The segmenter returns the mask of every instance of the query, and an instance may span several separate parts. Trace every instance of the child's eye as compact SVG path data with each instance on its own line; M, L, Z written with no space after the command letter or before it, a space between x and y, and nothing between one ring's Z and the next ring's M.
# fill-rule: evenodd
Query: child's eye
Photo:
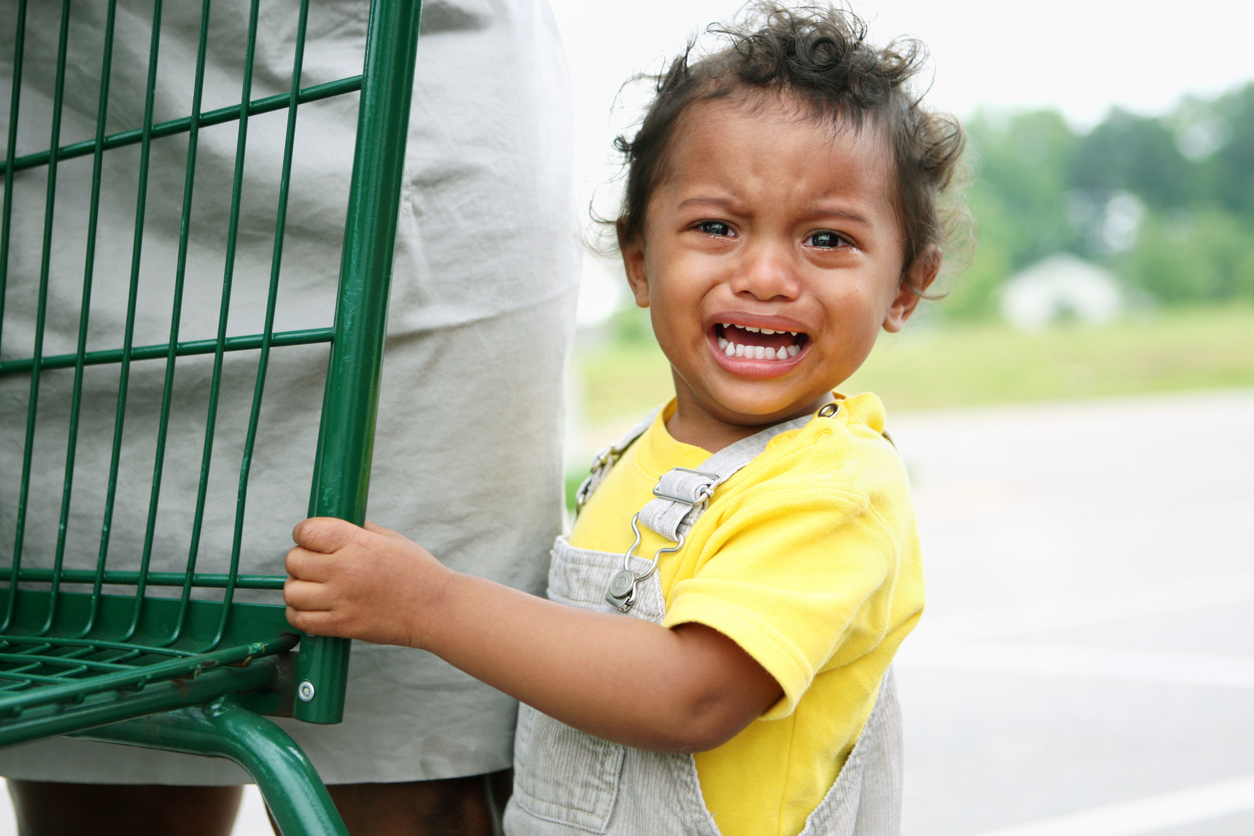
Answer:
M806 239L805 243L810 246L827 249L833 249L850 245L849 241L835 232L824 230L812 234Z
M718 221L702 221L697 228L704 233L715 236L726 237L734 234L729 224Z

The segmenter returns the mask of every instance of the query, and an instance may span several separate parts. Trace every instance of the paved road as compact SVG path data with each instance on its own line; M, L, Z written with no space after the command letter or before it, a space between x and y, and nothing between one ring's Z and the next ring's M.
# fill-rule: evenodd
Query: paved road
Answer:
M908 737L904 836L1249 836L1254 833L1254 512L1254 390L1053 405L910 414L894 418L890 426L911 472L928 567L929 607L924 622L903 648L897 667ZM268 836L262 807L251 796L236 828L236 836ZM0 809L0 836L11 832L8 816Z
M1254 499L1254 391L905 415L891 425L911 473L928 568L929 609L918 631L905 644L897 665L907 731L906 836L1107 836L1139 834L1231 836L1254 834Z

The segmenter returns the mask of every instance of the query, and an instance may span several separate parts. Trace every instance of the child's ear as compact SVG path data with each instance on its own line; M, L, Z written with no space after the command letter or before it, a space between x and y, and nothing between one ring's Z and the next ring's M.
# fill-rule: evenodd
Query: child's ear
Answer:
M899 285L897 295L889 309L883 324L884 330L893 333L899 332L915 310L921 298L937 277L941 261L941 250L934 244L930 244L917 256Z
M649 292L645 268L645 259L643 237L638 234L630 239L626 237L626 217L618 219L616 225L619 247L629 285L637 305L642 308L649 307Z

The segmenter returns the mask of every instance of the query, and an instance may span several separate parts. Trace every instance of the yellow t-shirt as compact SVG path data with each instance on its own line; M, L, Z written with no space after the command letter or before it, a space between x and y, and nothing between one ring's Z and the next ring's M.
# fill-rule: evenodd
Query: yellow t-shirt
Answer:
M905 470L893 446L885 439L883 406L873 394L843 400L835 417L812 419L804 428L774 437L764 452L719 487L679 553L663 554L658 569L667 609L664 626L700 622L729 636L776 678L785 693L782 699L730 741L694 757L705 802L725 836L795 835L834 782L871 711L881 680L898 646L920 617L924 599L920 554ZM629 520L649 500L661 474L675 467L695 468L711 454L673 439L663 424L675 410L673 401L613 468L580 513L569 540L574 547L622 553L634 542ZM671 542L642 527L642 542L636 553L647 559Z

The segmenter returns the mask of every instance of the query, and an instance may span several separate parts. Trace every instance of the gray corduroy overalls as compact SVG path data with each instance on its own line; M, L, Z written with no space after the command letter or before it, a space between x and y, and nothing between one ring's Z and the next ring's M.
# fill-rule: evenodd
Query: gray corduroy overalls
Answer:
M704 804L693 757L631 748L586 734L523 705L520 710L515 747L515 788L504 818L507 836L602 834L652 836L719 836L720 830ZM896 836L900 830L901 770L902 754L900 712L891 671L884 678L876 703L837 780L807 820L802 836ZM630 561L647 562L637 557L575 548L559 536L552 553L548 598L568 605L605 612L625 611L627 616L661 623L666 610L655 562L643 572L635 572ZM663 476L652 499L632 523L640 522L678 544L706 506L714 488L760 453L773 435L802 426L812 418L806 416L771 428L720 451L695 470L675 469ZM620 455L651 423L652 415L615 446L602 453L580 497L584 500ZM831 403L819 412L824 418L834 414L839 405Z

